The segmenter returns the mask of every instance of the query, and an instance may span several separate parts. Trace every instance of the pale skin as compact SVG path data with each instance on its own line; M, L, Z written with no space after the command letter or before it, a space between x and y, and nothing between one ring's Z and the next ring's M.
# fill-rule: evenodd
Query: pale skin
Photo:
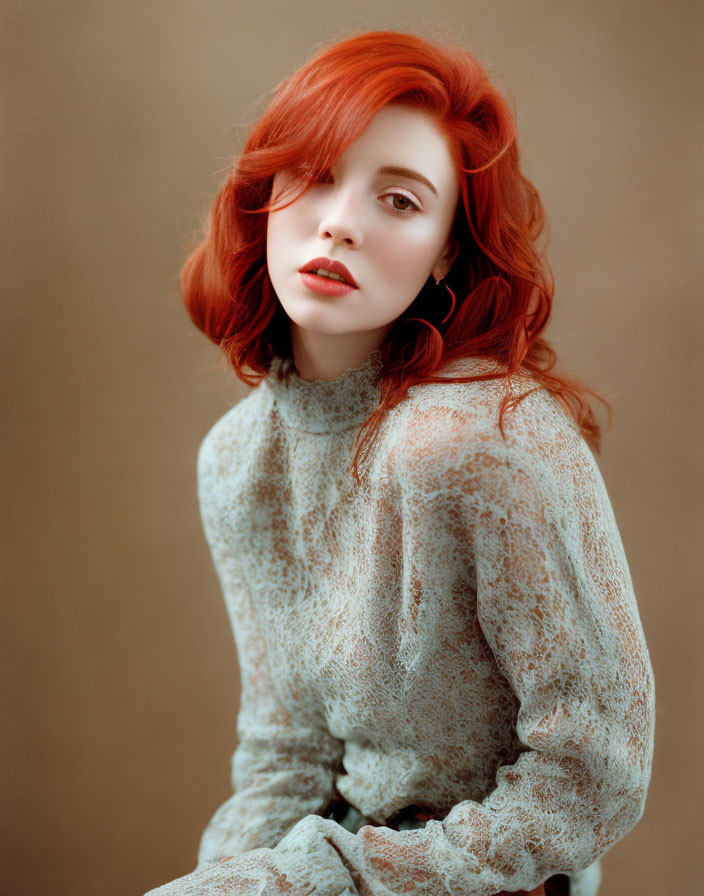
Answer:
M333 164L330 179L317 184L285 209L269 213L267 231L267 260L269 275L277 295L289 319L293 359L298 374L305 379L333 379L348 369L362 365L372 351L381 348L395 320L410 306L430 275L436 280L445 277L458 251L451 229L459 197L459 180L447 138L425 112L395 103L382 108L364 131ZM306 287L298 271L307 261L322 256L343 262L359 287L345 296L322 296ZM433 187L410 175L380 174L379 169L390 166L407 168L422 175ZM275 199L290 182L286 171L274 177L272 194ZM439 288L438 299L448 311L449 294Z

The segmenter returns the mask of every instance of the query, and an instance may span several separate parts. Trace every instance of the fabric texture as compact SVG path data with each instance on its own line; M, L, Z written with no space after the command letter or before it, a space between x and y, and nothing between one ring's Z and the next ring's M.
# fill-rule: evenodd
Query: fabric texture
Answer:
M631 830L642 816L652 768L655 715L654 678L624 550L604 482L591 452L572 421L547 390L537 388L504 418L505 441L498 428L498 407L507 387L504 380L416 385L387 418L356 485L350 467L358 426L378 407L381 352L372 352L365 363L329 381L301 379L289 361L276 360L265 380L211 427L198 455L198 491L204 529L223 592L237 647L242 687L232 774L233 794L216 810L203 835L195 871L150 892L149 896L219 896L223 894L359 896L484 896L534 890L555 875L567 875L570 896L595 896L600 882L600 857ZM353 832L325 814L338 793L369 822ZM440 375L470 375L491 369L489 359L466 358L447 365ZM396 830L385 823L411 804L428 816L420 827ZM523 374L507 386L519 395L539 385Z
M324 817L333 819L338 822L340 826L353 833L357 833L361 827L367 824L376 824L373 820L363 815L343 798L338 796ZM569 878L564 875L553 875L548 881L529 891L523 890L511 894L504 891L496 896L569 896ZM422 828L429 819L428 813L417 806L409 806L385 822L386 826L392 827L396 830L414 830Z

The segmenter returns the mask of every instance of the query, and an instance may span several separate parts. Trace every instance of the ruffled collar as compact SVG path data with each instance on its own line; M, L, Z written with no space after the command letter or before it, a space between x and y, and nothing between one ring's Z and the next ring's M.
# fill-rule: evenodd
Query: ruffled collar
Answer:
M377 378L383 366L381 350L374 350L361 366L349 368L331 380L305 380L297 372L292 360L275 356L264 382L272 392L280 415L290 427L308 432L324 433L345 431L363 423L379 406L381 394Z

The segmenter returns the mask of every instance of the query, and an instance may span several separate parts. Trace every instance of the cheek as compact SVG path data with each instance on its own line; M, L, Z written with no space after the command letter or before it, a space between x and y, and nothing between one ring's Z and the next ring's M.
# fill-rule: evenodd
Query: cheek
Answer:
M421 228L417 233L407 232L400 237L387 238L380 248L379 261L387 275L397 281L413 283L420 287L425 281L439 251L437 244L437 234Z
M289 208L279 212L269 214L267 224L267 259L269 267L275 269L282 265L291 246L296 229L294 218L289 212Z

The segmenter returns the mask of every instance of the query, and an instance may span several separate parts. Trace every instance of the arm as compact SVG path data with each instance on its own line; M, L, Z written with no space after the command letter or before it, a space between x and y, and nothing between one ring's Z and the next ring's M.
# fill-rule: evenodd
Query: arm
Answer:
M333 794L334 770L341 760L342 745L321 727L293 719L278 698L267 660L267 647L248 588L238 569L236 534L228 530L227 509L228 486L226 470L221 469L223 450L212 432L202 443L198 458L198 492L203 526L223 592L236 643L241 672L242 693L237 725L239 744L232 758L233 795L218 808L203 833L198 856L198 867L226 857L261 847L273 847L300 818L323 809Z
M498 665L520 702L515 730L526 748L514 764L498 768L496 789L477 806L458 806L444 821L451 840L476 857L483 868L495 874L501 889L532 888L554 873L574 873L592 863L629 832L642 816L652 768L655 716L654 679L623 546L601 474L585 442L576 433L533 420L518 439L499 443L491 432L479 437L463 502L477 578L478 618Z

